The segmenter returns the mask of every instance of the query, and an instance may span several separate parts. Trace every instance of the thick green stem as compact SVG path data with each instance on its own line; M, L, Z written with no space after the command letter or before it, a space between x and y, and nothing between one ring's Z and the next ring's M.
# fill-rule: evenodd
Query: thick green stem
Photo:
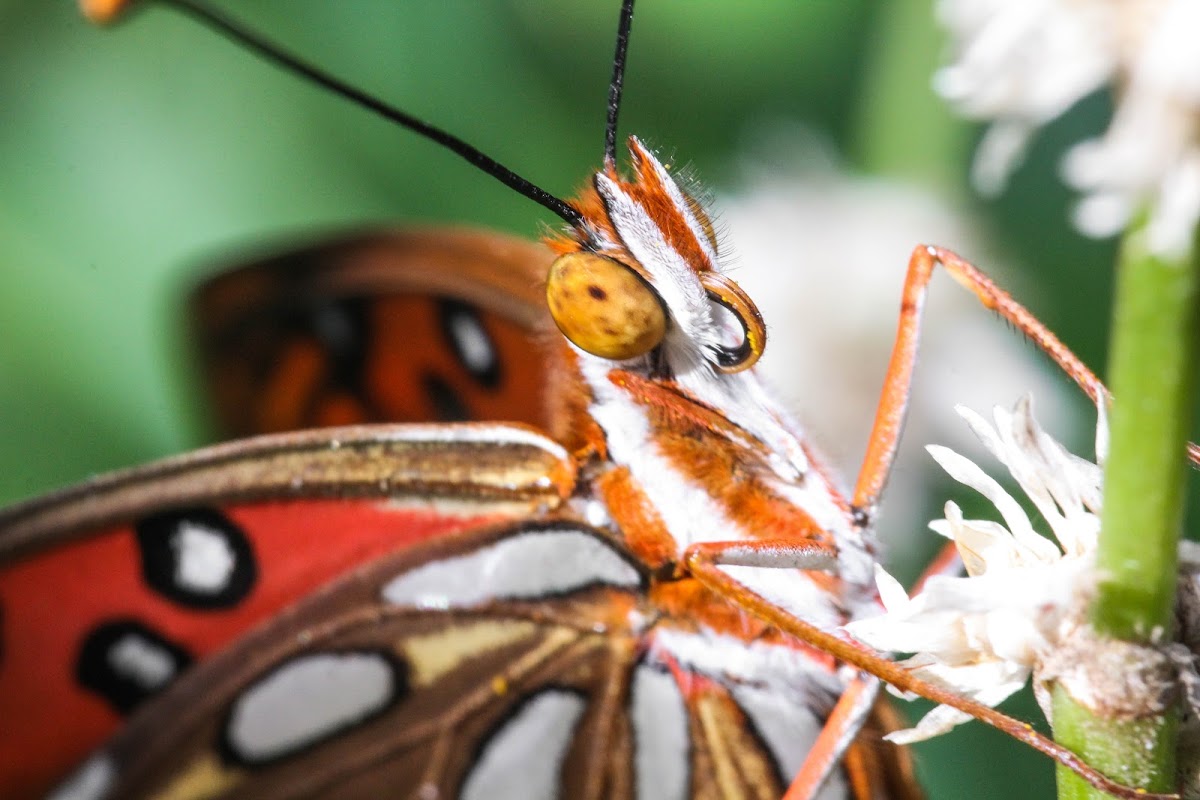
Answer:
M1056 740L1083 755L1090 765L1126 785L1161 792L1174 790L1174 743L1177 721L1175 714L1132 720L1101 719L1077 703L1061 687L1055 686L1053 701L1053 715ZM1096 800L1110 796L1089 786L1073 772L1060 765L1057 770L1058 800Z
M1144 225L1129 233L1120 258L1109 372L1114 399L1111 415L1111 449L1105 473L1105 488L1098 565L1102 578L1092 620L1098 633L1129 641L1149 641L1156 631L1169 630L1172 621L1178 541L1183 513L1185 450L1196 394L1200 314L1197 291L1199 262L1193 253L1170 259L1149 252Z
M1120 258L1109 370L1114 398L1111 413L1111 447L1106 467L1098 565L1101 577L1091 621L1098 635L1145 644L1171 631L1184 491L1186 443L1195 402L1198 372L1197 349L1200 344L1200 263L1194 247L1190 253L1170 258L1151 251L1145 224L1136 225L1128 232ZM1173 786L1174 714L1153 716L1133 721L1106 718L1076 703L1061 689L1055 692L1054 737L1080 754L1088 763L1135 787L1167 791ZM1105 797L1060 769L1059 798Z

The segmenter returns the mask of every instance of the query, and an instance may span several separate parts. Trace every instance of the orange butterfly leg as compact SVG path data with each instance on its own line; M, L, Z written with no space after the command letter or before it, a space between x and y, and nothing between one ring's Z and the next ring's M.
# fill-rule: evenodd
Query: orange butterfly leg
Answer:
M893 462L910 392L918 344L923 305L934 267L941 264L954 280L974 294L985 307L995 311L1043 350L1075 381L1095 403L1110 395L1105 386L1063 342L1031 313L991 280L986 274L951 251L933 246L918 246L911 256L903 289L898 329L866 453L857 481L853 498L854 507L870 512L877 501ZM1200 446L1189 442L1187 455L1193 464L1200 466Z
M962 576L963 564L955 542L949 542L943 546L935 557L927 564L913 584L909 592L910 595L915 595L923 589L926 582L932 577L940 575L955 577Z
M858 735L847 746L841 763L850 797L856 800L924 800L925 796L917 782L915 771L906 749L897 747L882 740L886 733L908 727L891 704L877 700L873 705L867 707L869 716ZM784 800L795 796L789 793Z
M848 685L836 704L798 774L794 778L783 800L811 800L820 790L828 777L851 748L858 732L864 725L874 706L879 691L879 680L869 676L859 676ZM871 776L862 774L861 764L857 770L848 762L847 771L851 773L850 782L854 797L870 800Z
M933 246L918 246L911 255L903 290L898 329L864 460L858 476L853 497L853 506L871 515L893 464L910 392L918 345L925 296L935 266L942 265L954 280L974 294L984 307L996 311L1052 358L1084 391L1094 403L1109 396L1108 390L1096 376L1055 334L979 269L951 251ZM915 583L914 592L932 575L958 572L960 568L955 543L948 543ZM1192 464L1200 467L1200 446L1189 442L1187 453Z
M768 565L781 550L780 542L701 542L689 547L684 556L683 563L688 573L711 591L724 597L753 615L784 632L878 678L903 692L913 693L939 704L948 705L992 726L1043 753L1077 774L1093 787L1119 798L1150 800L1168 800L1176 795L1150 793L1119 784L1085 763L1070 750L1037 732L1028 724L1012 718L990 707L920 679L902 666L845 638L820 628L780 608L722 570L725 565ZM795 568L805 561L796 548L781 552L786 557L780 566ZM810 553L807 563L818 563L815 553ZM726 561L726 552L733 556Z

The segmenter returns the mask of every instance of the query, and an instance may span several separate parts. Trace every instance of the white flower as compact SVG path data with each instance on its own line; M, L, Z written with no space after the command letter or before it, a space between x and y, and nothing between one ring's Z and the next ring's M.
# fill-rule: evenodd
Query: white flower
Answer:
M1068 154L1063 168L1067 181L1086 194L1075 213L1076 226L1091 236L1116 234L1144 202L1153 200L1154 210L1149 232L1151 248L1162 254L1186 253L1200 212L1200 53L1194 42L1200 27L1200 2L1184 0L940 0L939 17L951 35L956 61L936 74L935 87L970 117L994 120L979 149L974 178L981 190L999 190L1035 128L1059 115L1084 96L1108 84L1117 88L1114 118L1102 138L1077 145Z
M957 410L988 449L1006 467L1050 527L1058 545L1038 533L1019 503L978 466L948 449L930 445L929 452L953 478L978 491L995 505L1005 523L965 519L955 503L946 504L946 516L929 527L955 541L969 577L932 577L912 599L888 573L877 568L877 583L886 614L848 624L845 629L857 639L879 650L916 654L903 663L921 678L993 706L1020 689L1079 624L1080 615L1093 586L1094 553L1098 531L1102 473L1099 465L1072 455L1037 425L1027 397L1011 411L996 408L993 427L977 414L959 406ZM947 706L938 706L912 729L891 734L888 738L899 743L918 741L946 732L970 717ZM1101 460L1106 447L1107 426L1102 412L1097 429L1097 451Z

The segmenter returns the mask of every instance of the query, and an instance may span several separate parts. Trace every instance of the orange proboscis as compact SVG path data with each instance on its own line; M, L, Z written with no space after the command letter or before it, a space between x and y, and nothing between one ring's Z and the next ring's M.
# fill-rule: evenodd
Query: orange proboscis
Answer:
M744 340L739 350L739 355L744 356L735 363L727 365L717 365L719 370L726 373L735 373L748 369L756 363L765 351L766 341L766 325L758 309L746 293L733 281L722 274L713 271L700 274L700 282L711 299L719 303L736 317L743 331Z

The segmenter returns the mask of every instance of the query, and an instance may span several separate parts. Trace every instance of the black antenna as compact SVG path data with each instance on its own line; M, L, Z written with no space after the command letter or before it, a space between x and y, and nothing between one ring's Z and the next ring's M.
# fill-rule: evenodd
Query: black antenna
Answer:
M502 183L551 211L573 226L580 227L584 218L577 209L505 167L476 148L455 136L390 105L378 98L360 90L291 54L199 0L161 0L166 4L192 16L220 34L243 45L266 60L303 77L323 88L443 146Z
M617 126L621 100L629 39L633 20L634 0L623 0L617 35L612 77L610 83L607 108L607 118L604 149L604 167L609 168L615 167Z

